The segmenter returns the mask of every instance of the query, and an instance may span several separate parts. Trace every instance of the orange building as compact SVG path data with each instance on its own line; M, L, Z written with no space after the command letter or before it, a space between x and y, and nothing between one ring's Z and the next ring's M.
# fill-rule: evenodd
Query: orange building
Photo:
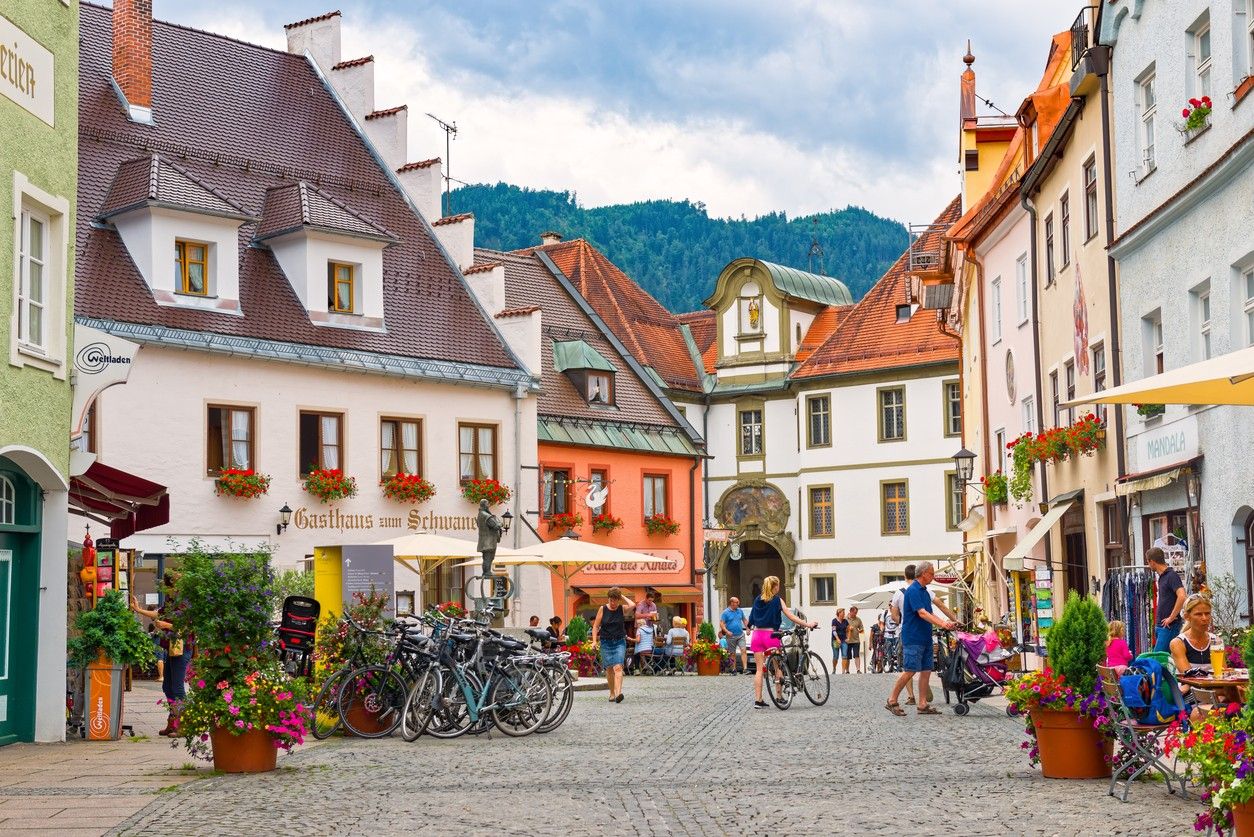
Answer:
M573 576L568 596L560 579L552 580L553 612L567 621L576 613L591 618L609 586L620 586L629 597L640 598L651 588L661 594L659 609L664 617L683 616L693 629L702 616L701 550L703 546L702 483L703 441L662 390L662 380L625 346L557 264L541 250L510 253L478 249L475 264L503 267L506 309L497 315L504 329L538 329L542 386L538 409L538 458L534 474L539 483L539 508L525 510L522 525L531 526L543 541L572 534L584 540L642 553L639 563L586 568ZM606 258L584 242L570 242L593 252L599 260Z

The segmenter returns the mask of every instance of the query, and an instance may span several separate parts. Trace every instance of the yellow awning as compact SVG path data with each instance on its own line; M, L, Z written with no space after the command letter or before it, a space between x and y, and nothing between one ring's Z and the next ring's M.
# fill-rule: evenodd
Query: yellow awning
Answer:
M1179 478L1184 468L1178 467L1161 473L1130 480L1116 484L1116 495L1121 496L1126 496L1137 492L1153 490L1167 486Z
M1013 550L1003 558L1003 565L1024 559L1028 554L1044 537L1047 533L1062 517L1072 506L1074 502L1064 502L1053 507L1016 545Z
M1249 347L1128 383L1112 389L1075 398L1061 405L1067 407L1098 403L1145 404L1240 405L1254 406L1254 347Z

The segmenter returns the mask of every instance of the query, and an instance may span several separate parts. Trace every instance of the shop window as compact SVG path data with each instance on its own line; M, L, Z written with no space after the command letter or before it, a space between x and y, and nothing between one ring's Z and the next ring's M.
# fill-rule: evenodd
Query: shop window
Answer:
M208 258L209 246L205 243L176 239L175 244L176 269L175 286L178 293L194 296L210 296Z
M811 605L831 605L836 603L836 575L812 575L810 577Z
M247 469L255 467L255 434L254 430L255 414L254 408L211 405L207 409L206 451L206 471L208 475L217 475L224 469Z
M646 474L643 478L644 517L649 517L656 515L668 515L668 477L664 475L654 475Z
M383 418L380 424L380 473L385 478L401 473L416 475L422 475L421 438L421 421L412 419Z
M906 439L905 410L905 387L880 388L877 392L879 402L878 431L879 442L900 441Z
M833 486L814 486L809 488L810 528L810 538L833 537L834 531Z
M569 513L572 507L572 497L574 484L569 469L546 469L542 470L542 482L543 516L548 517L553 515Z
M886 535L903 535L909 533L908 483L905 481L881 482L881 534Z
M946 436L959 436L962 431L962 395L957 381L948 381L943 383L945 410L945 421L944 432Z
M812 448L817 447L826 447L831 445L831 400L829 395L808 396L806 400L808 421L807 426L807 446Z
M739 410L740 442L740 456L760 456L763 452L763 408Z
M495 426L478 424L459 423L459 476L461 481L488 479L496 479L497 445Z
M330 470L343 468L343 415L336 413L306 412L302 411L299 415L299 442L300 472L303 477L316 468Z
M16 518L16 491L14 485L7 477L0 475L0 525L14 525Z
M357 287L356 270L355 265L330 261L328 265L328 311L336 313L357 313L356 298Z

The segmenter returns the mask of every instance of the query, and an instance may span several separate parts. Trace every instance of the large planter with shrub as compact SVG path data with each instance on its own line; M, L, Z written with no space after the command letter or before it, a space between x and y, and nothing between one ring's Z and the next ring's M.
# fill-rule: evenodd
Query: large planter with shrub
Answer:
M1031 718L1037 734L1041 772L1046 778L1065 779L1082 779L1109 778L1112 771L1109 759L1113 751L1113 741L1094 727L1092 719L1073 710L1054 710L1042 709L1031 712Z

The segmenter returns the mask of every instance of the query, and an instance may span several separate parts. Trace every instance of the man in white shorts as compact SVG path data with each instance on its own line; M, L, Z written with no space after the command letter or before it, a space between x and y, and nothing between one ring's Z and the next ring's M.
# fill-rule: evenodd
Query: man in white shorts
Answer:
M900 627L902 620L902 608L904 604L905 586L894 594L889 609L889 620ZM939 609L952 621L958 621L956 614L946 605L937 598L933 589L928 586L927 591L932 600L932 604ZM916 701L913 678L906 683L907 698L906 705L916 705ZM906 578L907 586L916 578L916 567L913 563L905 567L904 572ZM900 644L898 643L897 656L898 670L902 662L900 655L901 651Z

